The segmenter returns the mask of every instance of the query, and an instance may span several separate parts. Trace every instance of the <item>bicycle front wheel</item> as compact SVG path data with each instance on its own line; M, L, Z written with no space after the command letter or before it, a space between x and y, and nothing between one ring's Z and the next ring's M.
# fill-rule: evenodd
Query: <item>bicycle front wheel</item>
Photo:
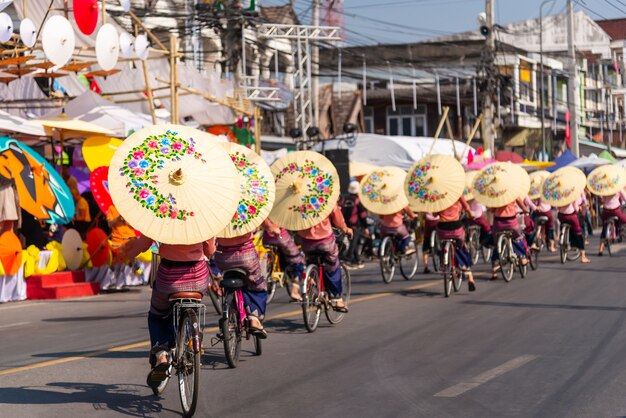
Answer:
M308 332L313 333L317 328L321 313L321 302L319 296L319 272L317 266L313 265L307 266L303 286L304 291L302 297L302 305L304 324Z
M215 310L218 315L222 315L222 307L217 294L211 285L210 284L208 291L209 297L213 306Z
M200 355L200 351L197 346L194 349L194 339L201 339L200 328L195 311L191 309L187 309L183 313L180 321L177 335L176 364L176 370L179 386L180 399L184 417L190 417L194 414L196 409L199 389Z
M392 246L393 246L391 237L385 237L382 241L380 247L380 262L381 272L384 283L390 283L393 279L395 271L394 257L393 250Z
M515 267L512 261L511 244L508 238L502 235L498 242L498 248L500 261L500 265L503 278L506 282L510 282L513 277Z
M452 246L449 242L445 242L442 254L442 269L444 285L444 293L445 297L449 297L452 292L453 287L454 275L453 260L454 254L453 252L454 250Z
M605 237L605 246L610 257L611 255L612 257L612 250L611 245L615 242L616 238L616 229L614 223L609 223L606 229L607 229Z
M436 231L433 231L430 236L431 250L431 255L433 270L434 272L438 272L440 268L441 263L439 251L439 243Z
M273 299L275 295L278 283L273 278L274 271L277 267L278 260L276 254L272 251L270 251L265 254L267 264L266 269L267 293L267 299L266 304L269 304Z
M469 236L468 245L470 255L472 263L472 265L476 265L478 263L480 256L480 250L481 244L480 246L479 232L473 229L472 229Z
M228 294L227 315L220 320L220 329L223 339L225 356L229 367L236 368L239 360L241 346L242 334L240 326L240 316L235 301L234 294L230 293Z
M405 280L412 280L416 274L418 269L418 252L416 251L409 255L400 255L399 260L400 271Z
M346 306L350 305L349 304L351 288L351 281L350 274L346 267L342 263L340 267L341 269L342 293L342 298ZM336 324L342 321L345 316L345 313L335 311L330 307L325 310L325 314L328 321L332 324Z

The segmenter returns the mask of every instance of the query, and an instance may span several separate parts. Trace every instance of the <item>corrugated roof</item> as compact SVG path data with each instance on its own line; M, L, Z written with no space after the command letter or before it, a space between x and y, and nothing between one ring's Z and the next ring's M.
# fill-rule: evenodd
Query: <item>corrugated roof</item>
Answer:
M626 39L626 18L619 18L621 19L600 20L596 20L596 23L610 36L612 40L617 40Z
M298 17L295 12L291 5L287 4L282 6L262 7L261 6L260 13L263 19L267 22L271 23L280 24L299 25L300 23Z

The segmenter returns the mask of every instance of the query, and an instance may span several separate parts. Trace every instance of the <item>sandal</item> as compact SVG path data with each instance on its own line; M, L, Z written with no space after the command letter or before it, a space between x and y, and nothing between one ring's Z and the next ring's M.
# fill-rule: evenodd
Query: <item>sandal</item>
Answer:
M337 306L336 303L343 300L339 299L337 300L332 300L331 303L332 309L337 312L344 313L348 313L349 311L347 306Z
M162 382L170 377L171 377L171 365L169 352L161 351L155 355L158 360L164 352L166 356L166 360L159 363L154 366L148 375L147 379L147 383L150 387L157 386Z
M258 318L253 316L249 316L248 319L248 327L250 334L257 337L261 339L266 339L267 337L267 333L263 326L262 326L261 322ZM258 326L253 325L254 322L258 323L260 326L256 327Z

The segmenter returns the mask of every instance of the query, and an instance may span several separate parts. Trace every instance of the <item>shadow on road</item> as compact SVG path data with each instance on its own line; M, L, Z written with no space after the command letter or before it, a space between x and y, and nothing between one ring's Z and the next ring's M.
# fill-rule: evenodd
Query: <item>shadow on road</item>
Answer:
M298 317L298 319L294 319L284 318L267 320L264 324L268 329L270 333L272 332L290 334L307 334L307 332L302 321L302 317Z
M415 289L411 290L406 290L398 292L396 292L402 296L411 297L439 297L443 296L443 292L439 292L421 289Z
M126 315L100 316L92 316L70 317L66 317L50 318L42 319L43 322L87 322L107 320L111 320L133 318L142 317L147 316L145 311Z
M110 385L91 383L53 382L40 387L29 387L3 388L0 392L0 404L35 405L69 404L78 403L92 403L95 412L99 410L111 410L127 416L143 417L151 415L156 416L165 411L176 413L179 411L165 409L154 395L142 395L150 390L147 387L129 384Z
M91 351L63 352L42 353L34 354L31 357L44 358L57 358L80 357L115 359L123 359L148 358L148 349L144 351L113 351L105 350L97 352Z
M523 308L554 309L576 310L589 311L609 311L626 312L626 307L601 306L585 305L548 304L538 304L526 303L504 302L482 301L476 301L469 300L461 303L473 305L493 306L500 307Z

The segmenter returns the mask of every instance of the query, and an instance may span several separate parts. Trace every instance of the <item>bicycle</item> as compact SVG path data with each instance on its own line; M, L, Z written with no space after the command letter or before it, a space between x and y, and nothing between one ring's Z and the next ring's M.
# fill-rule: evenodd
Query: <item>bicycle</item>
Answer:
M432 230L430 237L430 251L432 262L433 269L434 273L439 272L441 262L440 258L441 251L439 239L436 230Z
M264 255L266 264L267 294L267 305L273 300L277 288L285 288L288 296L291 297L292 286L293 282L292 273L288 267L284 272L281 266L281 254L277 247L269 245L265 247Z
M309 263L305 271L302 288L302 308L305 327L310 334L317 329L322 310L324 310L325 315L329 323L334 324L339 324L343 319L346 313L335 311L331 303L330 296L325 289L323 263L326 254L322 252L312 252L306 256ZM348 306L351 290L351 281L349 272L343 263L340 263L342 288L342 298L346 306Z
M220 282L220 286L223 290L222 303L222 316L219 321L219 334L212 340L212 346L222 342L224 347L225 357L230 368L236 368L239 360L242 340L244 337L247 341L252 337L254 345L254 352L257 356L262 354L262 348L261 337L252 334L250 330L249 323L245 309L242 291L247 277L246 271L239 269L231 269L224 272L223 278Z
M616 243L621 237L622 241L626 234L626 230L625 225L620 225L619 235L616 225L619 223L619 217L613 216L606 220L603 225L604 233L605 238L603 240L605 247L611 257L612 255L612 245Z
M380 263L381 271L384 283L391 283L394 277L396 265L399 265L401 273L405 280L411 280L417 272L418 266L417 250L408 255L398 251L397 249L400 238L396 236L387 235L383 239L380 246ZM410 241L408 245L415 247L414 235L410 235Z
M513 274L516 268L518 269L522 278L525 278L527 274L527 265L523 265L521 262L521 257L515 254L513 247L513 231L504 231L498 233L497 236L496 247L499 255L500 269L505 282L509 282L513 279Z
M537 270L539 265L539 255L546 245L547 239L547 235L545 226L549 219L545 216L538 216L535 221L535 229L533 233L534 239L534 243L537 248L535 249L531 249L529 256L529 262L532 270Z
M449 297L453 288L456 293L460 290L463 276L463 272L456 266L455 253L455 239L445 239L440 242L442 247L441 254L441 265L440 269L443 276L445 297Z
M191 417L195 413L199 390L199 376L201 361L203 330L205 322L205 305L201 302L202 294L197 292L180 292L169 295L169 301L173 303L173 321L176 332L175 347L172 351L172 359L167 372L168 377L157 386L150 386L156 396L162 394L170 378L173 370L177 377L182 408L184 417Z
M491 253L492 251L490 247L483 244L480 239L481 231L480 226L476 225L470 225L467 229L466 241L470 254L473 265L477 264L480 257L486 264L491 258Z
M570 243L571 225L568 223L562 223L560 227L559 242L560 260L563 265L567 260L573 261L577 260L581 255L579 248L572 248Z

